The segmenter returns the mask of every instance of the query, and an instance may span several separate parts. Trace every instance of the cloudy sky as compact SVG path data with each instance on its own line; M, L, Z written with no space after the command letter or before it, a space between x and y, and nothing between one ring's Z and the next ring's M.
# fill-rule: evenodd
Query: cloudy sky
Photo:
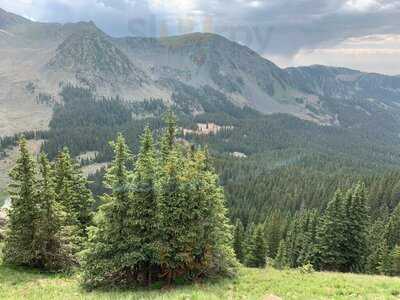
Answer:
M400 75L400 0L0 0L0 7L4 9L24 16L33 20L49 22L71 22L92 20L107 33L116 36L133 35L160 36L178 34L196 31L202 31L218 33L252 48L281 66L290 66L320 64L350 67L366 71Z

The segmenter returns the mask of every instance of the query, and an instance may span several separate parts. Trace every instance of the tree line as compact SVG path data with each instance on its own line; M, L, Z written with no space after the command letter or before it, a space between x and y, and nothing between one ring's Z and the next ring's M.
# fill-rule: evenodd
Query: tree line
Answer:
M391 213L373 217L369 212L366 189L364 184L358 183L347 191L337 190L327 207L322 213L316 210L308 209L297 212L293 215L285 214L275 211L268 216L262 224L249 223L245 228L239 218L236 222L234 234L234 249L239 260L247 266L258 267L263 267L268 263L277 268L300 268L305 267L316 270L390 275L395 276L400 276L400 205Z
M372 197L371 210L380 213L386 210L391 212L399 201L395 193L389 195L387 191L394 191L397 184L398 173L389 171L400 166L397 140L385 136L372 138L353 129L320 126L288 115L280 114L267 116L257 113L250 108L238 108L217 92L206 87L200 90L178 86L174 96L176 103L172 108L179 117L179 127L191 128L198 122L214 122L218 124L234 126L234 130L223 130L215 135L205 136L178 136L198 146L208 145L214 159L216 170L226 191L226 196L232 219L240 218L246 225L249 219L260 223L270 210L288 210L292 213L305 208L325 209L326 205L338 187L347 188L359 180L364 181L371 196L371 184L380 184L381 196ZM163 123L160 116L166 109L165 105L157 99L131 103L118 98L98 98L88 89L65 85L61 94L63 102L55 105L52 120L42 149L53 159L64 146L68 146L72 157L91 150L98 153L93 162L110 162L114 154L108 143L118 132L122 132L131 151L136 154L139 149L139 136L147 125L156 132L162 131ZM181 106L191 102L190 98L204 108L204 113L193 116L187 113ZM97 183L91 186L96 196L102 195L103 189L101 182L104 171L92 179ZM238 151L247 154L247 159L237 159L228 154ZM381 181L380 177L390 180L386 183Z

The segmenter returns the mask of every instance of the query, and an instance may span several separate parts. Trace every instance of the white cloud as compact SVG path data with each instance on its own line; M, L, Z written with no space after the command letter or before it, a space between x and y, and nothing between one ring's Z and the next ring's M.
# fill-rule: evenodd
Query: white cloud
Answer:
M263 2L261 1L250 1L250 3L248 4L250 7L257 8L262 6L263 4Z
M375 9L380 7L380 2L376 0L347 0L345 4L345 9L354 10L365 11L376 8Z
M282 66L297 66L317 64L345 67L370 72L382 73L392 75L400 75L400 61L396 58L400 56L400 35L372 35L359 38L351 38L346 40L331 48L320 48L305 50L300 50L297 54L292 57L288 58L278 56L274 59Z
M170 15L190 15L195 13L199 11L198 6L198 2L195 0L149 0L149 8L155 13Z

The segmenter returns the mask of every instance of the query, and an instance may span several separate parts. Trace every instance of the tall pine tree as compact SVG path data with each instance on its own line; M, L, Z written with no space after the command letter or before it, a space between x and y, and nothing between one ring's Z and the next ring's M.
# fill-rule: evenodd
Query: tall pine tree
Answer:
M168 111L164 118L165 122L167 126L161 138L160 145L161 157L164 162L167 158L169 154L173 149L175 145L176 133L176 120L172 112Z
M198 151L194 158L194 176L192 182L189 186L195 187L191 194L197 194L197 197L193 197L188 201L194 201L199 215L198 217L195 211L191 218L198 221L195 229L201 238L195 250L196 252L197 275L209 276L222 275L233 275L236 271L237 263L232 245L233 244L232 227L227 216L227 211L224 192L219 183L219 179L212 166L210 157L207 149L204 151Z
M11 207L8 214L9 218L8 225L3 253L5 263L14 265L35 266L38 264L36 243L35 241L37 228L39 217L39 209L37 201L37 180L36 165L34 159L29 153L26 139L22 138L19 142L19 157L16 162L16 165L9 174L12 181L10 185Z
M373 274L378 274L381 272L380 267L384 253L383 253L385 246L387 243L385 236L385 223L382 219L378 219L369 227L367 240L370 241L367 247L368 255L366 260L366 264L365 268L366 272Z
M239 218L237 219L234 230L234 241L233 245L236 256L236 258L240 261L238 262L244 263L244 251L243 246L245 234L243 225Z
M297 266L303 266L310 263L314 266L316 264L315 257L315 252L317 233L318 224L319 220L317 211L311 210L313 211L308 211L303 214L302 217L301 231L299 243L300 250L299 251L299 255L297 259Z
M289 263L288 261L286 247L286 243L284 239L282 239L279 246L278 251L273 263L274 267L278 269L282 269L286 267L288 267Z
M400 204L398 204L390 218L386 228L385 237L388 243L388 246L390 250L394 248L396 245L400 245Z
M53 170L45 154L42 153L39 158L40 178L38 182L38 194L37 196L39 208L39 216L36 228L35 241L35 246L37 253L38 266L48 270L65 270L70 268L75 262L72 252L71 242L70 244L71 233L65 225L66 214L62 209L62 207L56 200Z
M131 219L132 205L132 197L130 189L132 184L130 171L128 170L128 166L131 159L131 155L124 139L120 134L112 145L114 150L114 158L105 176L105 185L112 192L103 196L103 200L104 204L100 207L95 219L95 227L91 228L87 249L83 253L83 277L84 283L87 287L91 288L99 286L130 285L136 283L138 274L138 263L145 258L137 251L140 240L136 235L133 235L136 220Z
M159 237L157 222L157 198L156 183L158 176L158 170L152 133L150 129L146 128L144 133L141 138L141 146L135 166L133 180L133 194L131 211L132 225L133 232L130 234L137 237L138 241L137 247L140 254L141 252L141 258L138 262L140 269L145 270L147 283L150 285L154 276L153 272L158 271L158 264L159 260L158 253L158 246L157 242Z
M354 188L350 189L347 195L345 204L346 210L346 220L347 224L346 233L346 246L344 250L346 255L347 265L344 271L351 272L360 272L364 270L367 252L367 240L368 212L366 204L367 199L364 184L357 184Z
M318 258L318 267L324 270L333 271L345 271L347 264L347 257L343 250L346 249L347 236L346 232L347 226L346 214L344 204L343 194L339 191L337 191L333 199L329 203L323 218L321 226L318 235L318 244L316 249L317 251L316 255Z
M266 240L267 244L267 253L268 257L273 258L277 255L278 250L280 241L281 240L282 222L280 213L276 212L275 212L264 222Z
M246 258L246 265L250 267L254 267L261 268L265 267L266 263L267 248L265 240L264 231L264 229L262 225L258 225L255 229L251 239L250 241L249 248Z
M87 240L87 228L91 225L92 217L92 208L94 201L90 191L87 186L87 179L82 174L77 165L71 157L67 148L64 148L59 154L56 160L55 167L55 189L57 201L62 205L67 212L67 223L71 229L75 231L75 237L74 242L75 248L75 252L81 250L85 241Z

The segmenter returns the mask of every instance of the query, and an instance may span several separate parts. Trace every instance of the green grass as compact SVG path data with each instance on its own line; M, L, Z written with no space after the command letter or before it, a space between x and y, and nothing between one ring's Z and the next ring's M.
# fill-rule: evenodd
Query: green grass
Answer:
M198 283L191 286L180 287L166 291L132 291L86 292L80 287L78 276L72 276L50 275L30 270L0 266L0 299L67 299L71 300L78 299L106 299L181 300L191 299L196 300L243 299L267 299L267 295L274 295L286 299L393 299L400 299L400 279L380 276L375 276L329 273L322 273L302 274L296 270L282 271L271 269L262 270L242 268L237 278L232 280L226 280L214 283Z

